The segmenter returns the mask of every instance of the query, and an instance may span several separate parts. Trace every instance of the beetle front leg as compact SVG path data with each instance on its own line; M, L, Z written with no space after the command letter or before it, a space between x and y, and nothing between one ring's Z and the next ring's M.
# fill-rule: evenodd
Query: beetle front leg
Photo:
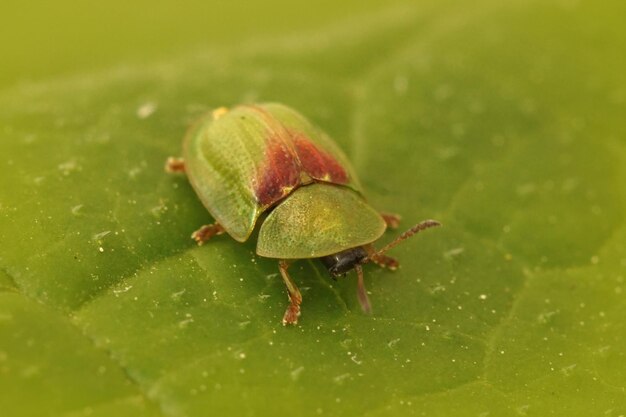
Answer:
M390 213L381 212L380 214L383 219L387 225L390 229L395 229L399 227L400 219L401 221L401 216L396 214Z
M195 240L199 246L200 246L213 237L223 234L226 230L218 223L214 223L209 225L204 225L199 229L193 232L191 238Z
M377 252L372 245L365 245L364 248L368 255L368 259L372 262L381 267L390 269L391 271L396 270L399 266L399 261L392 257L382 254L377 253Z
M282 320L283 325L292 324L297 324L298 317L300 316L300 305L302 301L302 297L299 290L294 282L289 275L287 271L290 263L286 260L279 260L279 270L287 288L290 304L285 313Z
M185 165L184 160L183 158L169 157L166 161L165 167L165 171L169 173L185 173Z

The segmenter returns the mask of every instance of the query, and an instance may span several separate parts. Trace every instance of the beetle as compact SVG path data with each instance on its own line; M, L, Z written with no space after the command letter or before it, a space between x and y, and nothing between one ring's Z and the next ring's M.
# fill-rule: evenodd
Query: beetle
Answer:
M396 228L400 219L397 215L378 212L365 201L360 183L346 156L329 136L292 108L277 102L236 106L232 109L219 108L199 119L188 131L183 141L183 158L169 157L166 163L166 171L185 173L197 195L216 222L200 227L191 236L200 245L215 236L227 233L238 242L245 242L260 222L256 252L261 257L278 259L280 274L287 288L289 305L283 317L283 324L296 324L300 314L301 294L288 272L289 265L297 259L319 258L335 280L354 269L357 275L357 296L363 310L368 313L371 307L364 284L362 265L369 262L394 270L399 266L399 262L384 253L417 232L441 224L434 220L427 220L415 225L380 250L376 250L372 244L382 236L387 227Z

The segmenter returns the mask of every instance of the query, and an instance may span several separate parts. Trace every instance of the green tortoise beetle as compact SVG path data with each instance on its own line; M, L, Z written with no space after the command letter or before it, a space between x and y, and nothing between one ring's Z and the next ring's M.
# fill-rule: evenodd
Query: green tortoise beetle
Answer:
M296 111L278 102L237 106L231 110L220 108L202 118L188 131L183 144L183 158L168 158L166 165L167 172L185 172L198 197L217 222L200 227L191 237L200 245L214 236L227 233L237 241L244 242L249 238L261 214L265 214L259 229L256 252L259 256L278 259L280 273L287 288L290 304L283 317L283 324L296 324L300 314L301 294L288 273L290 263L298 259L319 258L334 279L354 269L357 275L357 297L364 311L368 313L371 309L364 283L362 265L369 262L394 270L399 266L398 262L384 253L420 230L439 225L438 221L426 220L412 227L380 250L374 249L372 243L379 239L387 227L396 228L400 220L398 215L379 213L365 202L360 184L346 157L332 139Z

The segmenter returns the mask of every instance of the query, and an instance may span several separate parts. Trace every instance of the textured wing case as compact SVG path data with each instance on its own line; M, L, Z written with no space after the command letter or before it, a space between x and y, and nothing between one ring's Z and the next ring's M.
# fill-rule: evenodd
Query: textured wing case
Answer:
M238 106L215 120L208 116L200 120L187 134L184 146L184 155L187 174L194 189L207 209L232 237L239 241L245 241L253 230L259 215L285 197L298 187L315 181L346 185L359 192L360 186L344 154L330 138L297 112L281 104L268 103L258 105Z

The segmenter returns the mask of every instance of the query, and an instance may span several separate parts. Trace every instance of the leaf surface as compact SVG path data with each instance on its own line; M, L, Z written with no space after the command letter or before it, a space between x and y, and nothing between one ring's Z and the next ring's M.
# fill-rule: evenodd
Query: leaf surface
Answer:
M0 339L0 409L12 416L144 415L149 416L256 415L430 416L545 415L617 416L626 413L626 335L625 318L626 232L625 32L619 20L621 3L555 2L438 3L392 8L381 14L360 17L311 33L249 43L239 48L217 48L145 66L136 65L11 89L0 95ZM350 156L373 207L403 215L403 228L428 217L442 221L444 228L430 230L393 250L402 267L394 273L367 266L365 273L374 315L363 316L358 305L354 275L334 283L316 261L297 262L291 270L304 295L303 314L297 328L282 328L280 321L288 300L275 261L255 257L253 240L241 245L224 235L199 248L188 237L200 225L212 221L183 177L167 176L162 169L166 157L180 154L181 137L194 119L212 108L252 101L279 101L295 107L325 129Z

